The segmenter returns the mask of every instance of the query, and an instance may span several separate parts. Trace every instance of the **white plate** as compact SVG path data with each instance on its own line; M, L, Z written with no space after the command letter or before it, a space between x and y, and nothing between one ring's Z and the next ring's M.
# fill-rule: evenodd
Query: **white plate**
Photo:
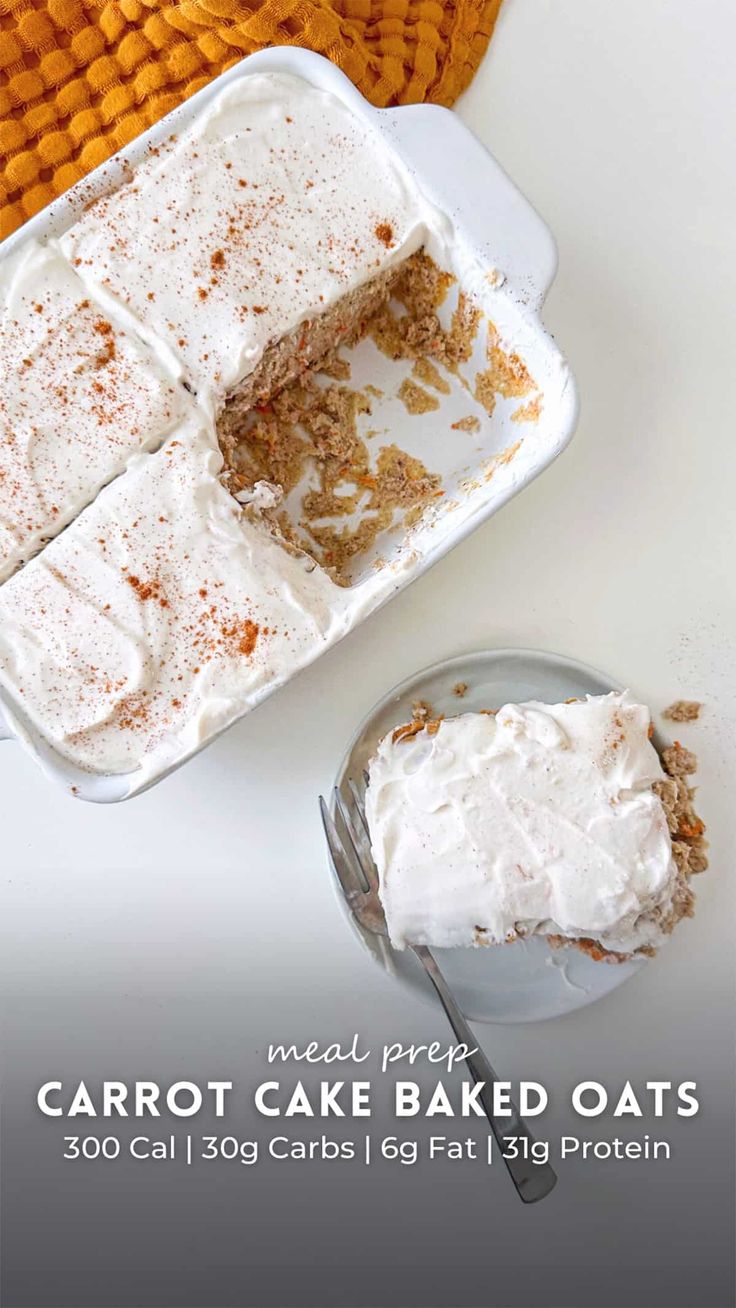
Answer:
M376 705L354 734L338 771L335 785L344 787L348 777L361 777L379 741L390 730L411 719L413 702L426 699L435 713L448 716L533 699L554 703L576 695L605 693L618 688L612 678L574 660L541 651L504 649L464 655L429 667L397 686ZM435 950L436 957L465 1015L474 1021L501 1023L529 1022L561 1016L593 1002L617 988L644 965L644 960L619 964L597 963L576 949L553 950L542 937L495 948ZM338 901L357 935L374 957L393 977L436 1004L436 996L420 965L409 951L393 951L386 940L363 931L354 920L338 887ZM452 690L461 681L469 686L462 699Z

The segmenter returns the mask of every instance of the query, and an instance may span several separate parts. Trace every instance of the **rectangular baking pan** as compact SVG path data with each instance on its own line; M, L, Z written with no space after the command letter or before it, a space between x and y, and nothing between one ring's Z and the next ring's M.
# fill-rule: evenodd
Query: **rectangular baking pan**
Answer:
M336 97L380 135L386 147L398 155L422 194L451 220L453 226L452 271L497 328L505 348L519 353L544 397L540 415L519 445L520 427L511 423L508 407L489 418L471 455L459 455L460 443L445 468L433 465L432 451L447 463L447 421L433 439L431 415L421 422L421 442L416 444L417 421L395 404L382 415L377 404L372 420L388 422L392 439L443 473L446 495L440 512L413 536L410 548L400 546L379 579L368 558L363 575L354 579L355 612L350 629L422 573L545 469L567 445L575 429L578 406L575 384L568 365L541 323L540 310L556 269L556 248L549 229L491 156L453 112L432 105L379 110L372 107L333 64L312 52L283 46L249 56L187 101L14 233L0 247L0 259L30 239L42 241L63 233L91 201L128 181L132 169L173 133L182 134L224 87L256 72L289 73ZM6 692L0 690L0 739L20 739L46 773L80 799L103 803L123 800L152 786L212 741L230 722L171 765L154 774L94 775L71 765L45 741ZM498 458L514 446L513 458ZM355 355L360 374L360 344Z

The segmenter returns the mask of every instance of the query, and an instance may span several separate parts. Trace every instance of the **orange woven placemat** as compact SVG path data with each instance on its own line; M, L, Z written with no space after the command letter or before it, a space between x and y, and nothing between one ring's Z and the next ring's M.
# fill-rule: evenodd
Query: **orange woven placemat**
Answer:
M268 46L290 44L310 48L333 59L376 106L427 101L450 105L470 81L488 44L501 0L291 0L248 3L241 0L182 0L178 4L147 0L0 0L0 239L191 94L247 54Z

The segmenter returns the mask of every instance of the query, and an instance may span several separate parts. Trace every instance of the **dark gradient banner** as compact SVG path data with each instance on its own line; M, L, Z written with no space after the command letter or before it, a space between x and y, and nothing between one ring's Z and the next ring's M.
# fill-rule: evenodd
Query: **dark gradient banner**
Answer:
M609 1026L612 1056L581 1055L575 1069L558 1056L554 1024L532 1027L526 1057L505 1060L518 1079L539 1081L549 1093L548 1108L527 1121L539 1144L546 1142L559 1179L551 1196L531 1208L519 1203L483 1117L462 1117L464 1068L447 1069L449 1031L423 1007L412 1017L365 1014L355 1039L355 995L336 996L317 1011L308 993L256 1008L241 999L56 995L52 992L7 1002L3 1034L3 1295L5 1308L373 1308L693 1308L725 1308L732 1300L734 1205L733 1083L730 1054L717 1038L698 1067L677 1042L615 1057L627 1044L604 1000L598 1014ZM581 1079L598 1082L608 1093L608 1110L595 1117L581 1117L571 1103ZM677 1084L694 1079L699 1111L678 1117ZM326 1063L269 1056L269 1045L280 1043L302 1054L311 1041ZM626 1081L643 1114L612 1116ZM109 1094L132 1115L103 1117L105 1081ZM674 1090L659 1090L661 1117L646 1081L671 1082ZM398 1082L405 1083L399 1100L416 1115L396 1116ZM150 1113L151 1082L159 1089L159 1117ZM601 1104L601 1092L587 1089L578 1102ZM147 1084L135 1117L135 1082ZM306 991L321 989L319 977L306 978Z

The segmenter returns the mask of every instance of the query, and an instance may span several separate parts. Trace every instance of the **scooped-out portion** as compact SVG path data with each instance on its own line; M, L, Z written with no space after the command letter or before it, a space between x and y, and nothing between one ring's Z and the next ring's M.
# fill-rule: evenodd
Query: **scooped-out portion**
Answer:
M425 514L449 498L498 402L508 404L519 436L502 454L510 462L522 442L522 424L534 424L541 410L541 394L520 355L502 347L496 327L449 273L421 249L372 288L359 313L340 318L339 330L331 338L323 318L307 325L298 342L292 340L286 370L293 380L282 386L284 341L277 345L272 367L260 370L261 390L254 396L252 386L229 397L217 426L234 494L263 480L278 488L281 503L277 520L284 537L309 553L342 586L362 581L367 568L386 565L398 541L406 542ZM269 391L263 378L274 374L280 382Z

